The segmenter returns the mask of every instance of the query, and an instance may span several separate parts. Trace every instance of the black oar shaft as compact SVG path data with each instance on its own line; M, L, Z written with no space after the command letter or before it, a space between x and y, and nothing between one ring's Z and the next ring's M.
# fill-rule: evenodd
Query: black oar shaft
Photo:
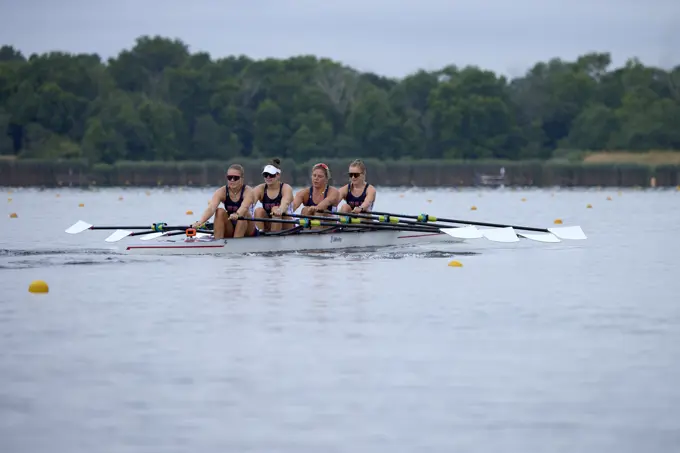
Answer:
M430 227L434 229L445 228L450 228L453 226L444 224L431 222L423 222L415 220L408 220L398 219L399 216L395 215L380 214L374 213L340 213L339 216L344 216L357 218L361 218L369 220L377 220L380 224L397 225L409 225L423 227ZM388 220L380 219L381 217L390 219ZM329 212L328 210L323 212ZM398 220L395 222L392 220Z
M326 226L344 228L369 229L382 230L399 230L415 232L436 233L437 229L427 225L396 225L376 223L350 224L337 222L331 218L320 217L329 221L314 219L307 219L311 221L307 226L300 222L309 216L302 216L301 220L292 220L272 218L253 218L239 217L240 220L248 220L256 222L268 222L301 225L306 227L321 226Z
M386 222L368 223L370 222L363 223L345 222L340 220L340 224L355 225L375 225L399 227L404 226L416 226L423 229L436 230L439 228L450 228L450 225L446 225L430 223L425 223L414 221L402 220L398 222ZM380 220L374 216L363 214L332 213L339 218L344 217L348 217L370 220ZM287 214L291 217L304 218L323 220L335 219L335 217L313 216L309 215ZM321 211L324 212L330 213L330 211Z
M514 229L541 232L549 232L549 229L513 225L489 223L485 222L479 222L466 220L448 219L435 216L430 216L425 214L425 218L434 218L434 221L472 225L493 227L504 228L511 227ZM406 215L382 212L372 211L372 214L379 215L383 215L395 217L400 217L414 219L420 219L422 216L412 215ZM418 223L423 223L424 225L426 221L418 220ZM428 225L432 222L427 221Z

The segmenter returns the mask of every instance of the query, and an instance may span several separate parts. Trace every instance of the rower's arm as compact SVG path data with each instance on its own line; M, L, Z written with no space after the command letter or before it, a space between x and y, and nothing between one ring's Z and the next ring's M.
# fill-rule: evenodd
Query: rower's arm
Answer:
M298 208L303 204L304 200L308 195L308 189L303 189L296 193L293 202L293 212L297 211Z
M360 205L362 209L362 211L365 211L370 208L370 207L374 202L376 198L376 191L375 189L372 185L367 188L367 191L366 196L364 202Z
M249 210L252 205L256 202L254 199L255 191L250 188L247 188L244 193L243 200L239 208L235 213L240 217L245 217Z
M283 190L282 198L280 206L282 212L285 213L288 207L294 200L293 191L291 186L287 184L283 186L282 192Z
M208 221L215 213L220 204L226 195L224 187L216 190L213 195L207 207L201 216L197 224L201 225Z
M340 197L340 193L338 189L334 188L329 188L328 196L317 205L317 210L321 211L328 210L332 206L337 206L341 201Z

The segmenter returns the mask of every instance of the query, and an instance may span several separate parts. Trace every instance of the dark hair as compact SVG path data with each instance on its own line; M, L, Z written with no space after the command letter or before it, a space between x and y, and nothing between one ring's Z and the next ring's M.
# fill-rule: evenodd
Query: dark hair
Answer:
M274 158L268 163L271 165L280 170L281 170L280 166L281 162L282 161L278 158Z

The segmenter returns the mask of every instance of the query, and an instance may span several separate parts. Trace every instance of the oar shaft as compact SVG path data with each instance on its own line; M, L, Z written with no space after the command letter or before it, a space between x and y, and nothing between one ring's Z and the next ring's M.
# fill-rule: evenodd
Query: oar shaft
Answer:
M434 222L438 221L442 222L483 226L503 228L511 227L514 229L541 232L550 232L548 229L513 225L501 224L463 220L441 218L424 214L420 216L396 214L383 212L372 211L372 214L379 215L385 215L393 217L398 217L414 219L418 219L418 223L426 223L431 224L430 219ZM423 217L427 219L424 221L419 219Z
M256 222L266 222L290 224L301 225L305 227L323 226L364 229L393 230L399 230L417 232L438 232L438 229L428 225L396 225L376 223L354 223L350 224L333 221L333 219L321 216L313 216L320 217L322 220L315 218L308 218L308 216L300 216L300 220L292 220L272 218L252 218L238 217L242 220L248 220ZM309 223L303 221L309 219Z
M381 224L398 225L406 225L424 227L432 227L433 229L444 228L451 228L451 225L431 222L422 222L414 220L407 220L399 219L397 215L383 215L375 213L342 213L338 216L345 216L359 219L376 220ZM329 212L328 210L323 212Z
M332 213L334 217L314 216L309 215L287 214L289 217L305 218L321 220L338 219L339 223L343 224L360 225L375 225L399 227L404 226L414 226L425 229L434 230L441 228L449 228L449 225L440 225L429 223L425 223L414 221L396 221L394 222L380 221L376 223L365 222L361 222L360 219L373 220L381 220L376 216L361 214ZM357 220L350 222L342 220L342 217L351 218ZM321 211L324 212L331 213L330 211Z

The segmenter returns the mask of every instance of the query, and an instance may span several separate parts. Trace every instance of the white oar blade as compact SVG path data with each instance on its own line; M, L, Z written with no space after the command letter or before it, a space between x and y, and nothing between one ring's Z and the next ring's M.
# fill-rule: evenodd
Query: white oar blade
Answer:
M551 243L556 243L561 242L559 238L552 234L548 233L541 233L537 234L531 233L517 233L517 235L528 239L540 242Z
M579 226L570 226L566 227L560 227L548 228L549 232L562 239L578 240L587 239L586 235Z
M92 227L92 225L81 220L79 220L79 221L64 231L67 233L72 234L77 234L87 230Z
M141 236L139 239L143 241L146 241L156 239L163 236L167 234L169 232L155 232L145 235Z
M107 242L115 242L119 241L124 238L129 236L132 232L133 231L123 230L117 230L104 240Z
M475 239L483 237L481 232L474 226L467 226L465 227L461 227L443 228L439 230L444 233L455 238L464 239Z
M512 227L506 227L504 228L500 228L488 229L480 230L484 237L491 241L498 242L502 242L507 243L520 241Z

